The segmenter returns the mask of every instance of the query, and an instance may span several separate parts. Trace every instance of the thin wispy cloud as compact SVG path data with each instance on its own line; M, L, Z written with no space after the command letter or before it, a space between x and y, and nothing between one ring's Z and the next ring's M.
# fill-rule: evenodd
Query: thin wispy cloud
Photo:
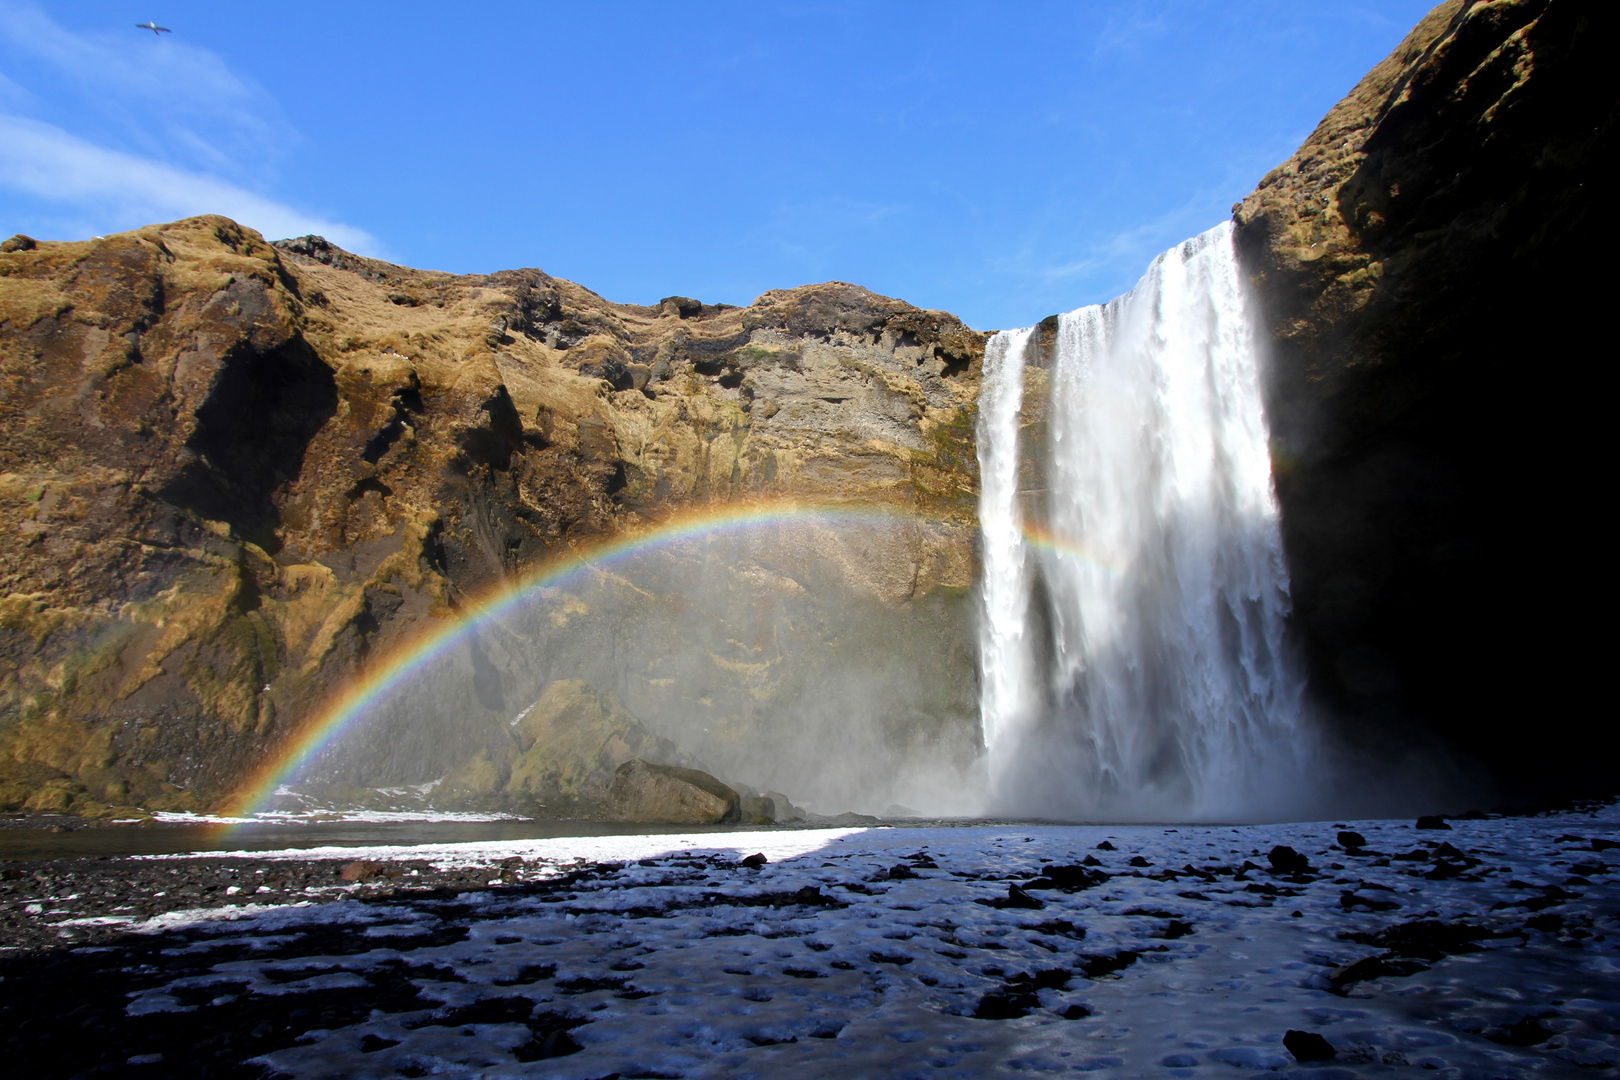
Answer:
M1167 33L1174 21L1163 11L1130 7L1107 14L1096 36L1092 52L1093 59L1117 59L1121 52L1135 52L1149 47Z
M990 260L992 273L1007 280L1024 282L1026 295L1038 303L1043 299L1056 302L1065 310L1087 303L1102 302L1129 289L1156 255L1178 242L1217 223L1223 217L1217 204L1220 196L1201 191L1152 220L1124 229L1119 229L1088 242L1080 250L1054 251L1054 238L1045 233L1029 238L1015 251ZM1031 322L1052 311L1026 314Z
M149 153L174 152L177 143L215 169L262 168L298 136L268 92L232 72L219 55L180 40L160 39L131 48L132 41L121 36L77 34L69 31L32 4L0 3L0 37L11 54L57 76L60 89L76 98L78 104L102 119L109 131L141 145L135 147Z
M378 242L363 230L300 210L270 194L279 162L300 138L268 91L235 72L212 51L167 37L132 48L130 39L112 34L80 34L61 25L35 4L0 0L0 54L10 58L0 93L0 185L49 205L68 218L94 222L97 231L110 231L201 213L223 213L273 238L317 231L346 246L374 254Z
M786 253L812 267L822 267L833 263L839 253L886 222L909 212L910 207L900 202L883 202L833 195L779 202L767 220L750 235L751 242Z
M102 215L121 222L148 223L207 213L224 214L273 238L318 233L353 251L376 250L376 240L363 230L311 216L212 176L182 170L150 159L97 146L55 127L28 119L0 115L0 185L51 201L98 208Z

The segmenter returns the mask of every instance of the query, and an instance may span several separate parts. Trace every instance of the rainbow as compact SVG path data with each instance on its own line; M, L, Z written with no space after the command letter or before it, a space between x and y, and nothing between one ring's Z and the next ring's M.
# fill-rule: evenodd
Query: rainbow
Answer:
M1026 523L1022 530L1025 543L1029 547L1080 561L1097 569L1112 577L1122 577L1126 576L1123 568L1100 558L1077 542L1052 531L1043 526Z
M228 803L230 816L247 818L413 672L449 651L474 632L529 600L539 591L568 584L572 580L639 556L693 540L780 524L892 524L926 520L922 515L889 507L795 502L757 502L701 508L666 520L644 532L613 537L547 563L528 574L504 583L472 603L454 620L434 628L398 646L332 698L258 770Z

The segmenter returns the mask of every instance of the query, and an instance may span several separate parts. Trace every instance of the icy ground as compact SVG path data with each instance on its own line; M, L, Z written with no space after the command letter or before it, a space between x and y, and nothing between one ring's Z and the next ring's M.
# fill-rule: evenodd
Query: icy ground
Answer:
M263 811L245 816L239 816L186 812L160 811L151 813L152 820L167 824L193 824L236 825L272 823L279 824L316 824L336 821L360 823L481 822L519 820L515 815L490 812L457 812L418 810L404 811L364 810L336 810L315 808L295 811Z
M116 987L122 1013L109 1035L128 1052L126 1075L266 1075L296 1077L970 1077L1093 1072L1104 1077L1620 1077L1620 813L1451 821L1450 831L1417 830L1407 821L1252 826L882 828L542 840L423 848L285 851L286 860L335 857L453 867L489 866L489 884L479 890L244 911L229 921L168 917L145 928L150 944L72 950L74 985ZM1302 1064L1283 1043L1290 1028L1324 1035L1337 1057ZM47 984L11 960L0 993ZM1310 869L1272 867L1277 844L1304 854ZM1346 828L1366 838L1358 851L1337 843ZM770 860L756 870L738 860L757 851Z

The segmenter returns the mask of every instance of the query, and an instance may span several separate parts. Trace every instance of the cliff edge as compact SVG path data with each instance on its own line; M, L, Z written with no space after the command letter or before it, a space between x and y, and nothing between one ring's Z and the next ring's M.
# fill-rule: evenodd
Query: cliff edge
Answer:
M1601 643L1592 633L1587 576L1604 562L1595 525L1602 421L1592 381L1614 274L1610 255L1617 237L1616 123L1620 103L1612 73L1620 9L1572 0L1452 0L1439 6L1325 118L1307 142L1235 209L1238 243L1272 330L1267 402L1297 617L1309 647L1315 685L1358 744L1378 750L1433 735L1488 766L1509 795L1612 790L1613 738L1589 711Z

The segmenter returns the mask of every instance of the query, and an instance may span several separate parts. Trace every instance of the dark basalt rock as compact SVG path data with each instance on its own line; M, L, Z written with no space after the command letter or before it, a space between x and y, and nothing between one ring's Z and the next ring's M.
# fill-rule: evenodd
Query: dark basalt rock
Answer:
M1465 923L1449 923L1438 920L1419 920L1387 927L1375 932L1354 932L1343 935L1346 939L1388 950L1391 955L1432 961L1436 961L1448 955L1480 951L1476 942L1498 935L1488 928Z
M1317 1061L1332 1060L1336 1055L1335 1049L1327 1039L1318 1033L1289 1029L1283 1039L1284 1046L1297 1061L1304 1063Z
M1441 4L1325 118L1304 145L1235 209L1236 242L1269 326L1270 352L1264 387L1297 623L1305 636L1313 685L1337 714L1350 741L1387 764L1392 746L1443 742L1485 764L1501 788L1518 795L1613 793L1613 735L1586 705L1603 664L1601 637L1588 634L1590 595L1580 588L1481 590L1504 567L1555 563L1580 569L1605 565L1599 532L1548 533L1541 513L1502 514L1503 492L1536 491L1539 506L1564 508L1583 521L1605 457L1605 397L1580 391L1612 304L1612 254L1620 237L1620 97L1611 70L1620 42L1620 6L1571 0L1450 0ZM1537 626L1535 634L1501 633L1503 626Z
M1541 1045L1557 1033L1545 1024L1540 1017L1526 1017L1504 1026L1487 1028L1480 1033L1486 1038L1498 1044L1525 1047Z
M1450 830L1451 826L1447 823L1443 817L1436 815L1426 815L1418 818L1413 828L1424 830Z
M1285 845L1277 845L1268 853L1268 860L1273 870L1280 873L1298 874L1310 871L1311 867L1309 860L1306 856Z
M1386 955L1367 957L1340 966L1330 973L1328 978L1335 987L1343 991L1357 983L1387 977L1403 977L1428 969L1426 964L1413 960Z
M1340 903L1341 908L1346 911L1362 908L1372 911L1384 911L1395 910L1401 906L1398 902L1391 900L1381 900L1364 896L1352 891L1341 892Z
M1081 957L1081 970L1087 978L1099 978L1119 972L1135 963L1140 957L1140 952L1129 950L1120 950L1110 954L1088 954Z
M1025 1016L1039 1007L1039 997L1033 990L1010 989L987 992L979 999L973 1014L977 1019L996 1020L1017 1019Z
M1012 908L1041 909L1045 907L1045 902L1032 896L1022 888L1015 884L1010 884L1008 888L1008 896L996 906Z
M1107 873L1092 869L1085 865L1049 865L1044 868L1041 876L1025 883L1024 888L1028 890L1060 889L1066 892L1072 893L1102 884L1110 879Z

